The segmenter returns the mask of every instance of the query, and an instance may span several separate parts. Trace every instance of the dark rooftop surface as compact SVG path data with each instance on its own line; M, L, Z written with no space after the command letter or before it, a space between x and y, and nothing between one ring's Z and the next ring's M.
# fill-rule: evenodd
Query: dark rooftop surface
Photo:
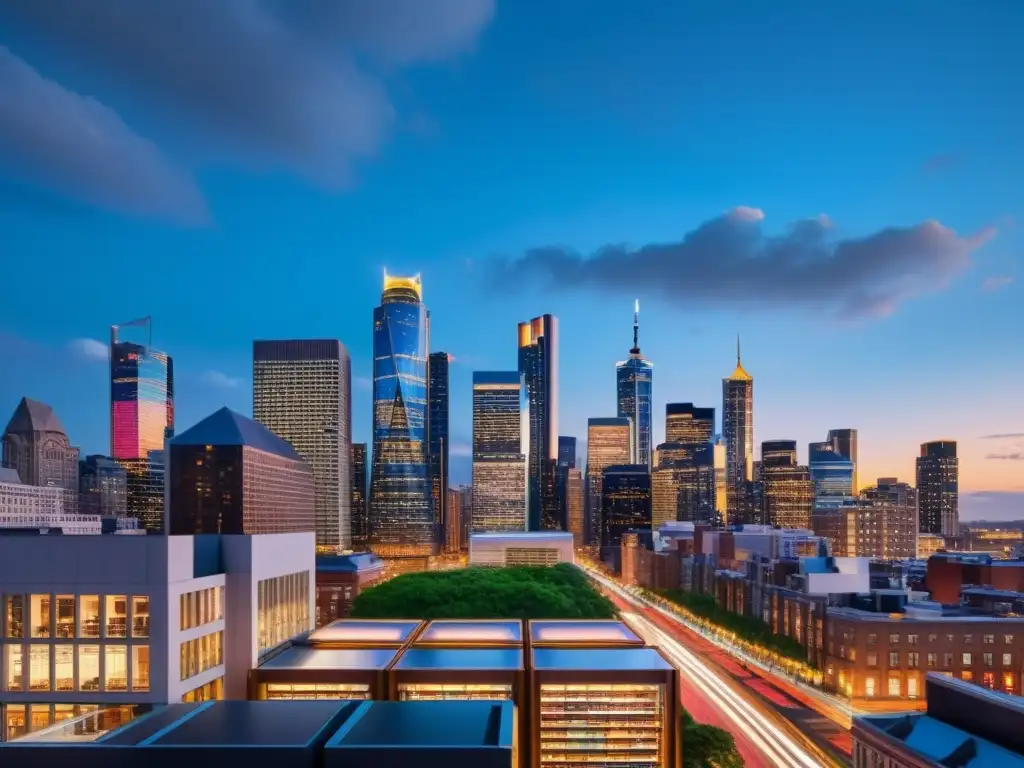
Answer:
M519 648L472 648L468 649L415 647L405 651L394 668L399 669L501 670L517 670L523 668L523 654Z
M407 746L498 746L502 708L512 706L510 702L476 701L381 702L367 702L363 711L352 717L328 743L328 747L392 745Z
M260 669L335 669L358 670L385 669L399 652L397 648L370 649L358 648L321 648L306 646L293 646L260 665Z
M626 647L622 648L533 648L533 668L539 670L668 670L672 668L666 660L653 648L639 647Z
M195 446L201 445L222 446L247 446L269 453L298 461L304 461L289 443L255 421L224 407L199 422L195 425L170 440L170 445Z
M374 554L367 552L336 555L318 555L315 562L317 571L348 573L354 573L376 569L382 569L384 565L383 561Z
M172 725L191 712L202 706L202 702L188 703L172 704L142 716L112 731L96 740L96 744L123 746L130 746L137 745L167 727Z
M345 711L353 712L359 703L339 701L218 701L181 719L164 734L155 739L152 743L161 746L171 745L186 746L305 746L311 743L320 732L343 716Z

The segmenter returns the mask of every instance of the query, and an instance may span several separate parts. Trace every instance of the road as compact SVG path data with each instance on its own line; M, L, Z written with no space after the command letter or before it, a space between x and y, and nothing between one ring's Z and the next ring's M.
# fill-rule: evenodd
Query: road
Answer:
M816 768L822 765L851 765L852 740L848 728L825 716L823 708L804 692L752 667L739 663L727 651L689 629L672 615L640 600L615 582L601 575L588 571L618 606L624 619L646 641L661 648L681 672L682 703L697 721L723 728L732 734L747 765L756 768L772 766Z

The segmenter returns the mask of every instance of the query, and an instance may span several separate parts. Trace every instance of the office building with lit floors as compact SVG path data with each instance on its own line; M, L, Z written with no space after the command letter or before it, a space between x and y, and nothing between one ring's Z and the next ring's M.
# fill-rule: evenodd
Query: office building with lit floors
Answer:
M552 531L522 532L512 532L471 534L469 544L469 565L505 567L510 566L549 566L561 563L574 563L574 535L570 532Z
M925 443L920 446L920 454L916 461L916 483L919 496L919 527L921 533L934 534L950 537L959 535L958 486L958 469L957 446L955 441L944 440Z
M652 530L651 475L645 465L619 465L605 468L603 472L601 514L601 557L618 571L623 533L639 529Z
M616 382L617 416L629 418L633 433L632 437L633 453L629 463L651 466L653 455L653 406L652 401L653 363L643 357L639 345L638 335L639 329L639 301L635 302L633 333L633 344L627 359L616 364Z
M529 479L527 469L527 454L529 450L527 390L523 376L518 372L475 371L473 375L473 462L472 467L473 511L470 526L471 533L510 531L524 531L528 529L528 501Z
M604 469L610 466L631 464L633 452L633 432L630 419L626 417L602 418L588 418L588 429L586 471L584 479L585 491L584 523L585 539L583 543L596 549L601 546L601 508L603 473Z
M737 337L736 366L732 374L723 380L722 431L726 446L725 482L727 499L726 522L730 525L755 522L751 518L760 511L753 508L749 498L750 484L753 478L754 430L754 380L741 363L739 339Z
M526 431L528 447L527 466L528 477L527 486L527 530L551 529L566 530L565 520L561 519L557 488L559 389L558 380L558 353L559 345L558 320L552 315L546 314L518 324L518 371L523 375L528 397L528 427Z
M114 720L130 718L159 704L210 699L246 697L248 672L279 645L312 628L314 563L313 533L256 536L0 536L0 593L3 603L0 625L0 723L5 740L110 710Z
M449 375L450 355L445 352L431 352L428 357L428 445L430 481L439 549L444 550L447 537L448 516L449 458L450 453L449 434Z

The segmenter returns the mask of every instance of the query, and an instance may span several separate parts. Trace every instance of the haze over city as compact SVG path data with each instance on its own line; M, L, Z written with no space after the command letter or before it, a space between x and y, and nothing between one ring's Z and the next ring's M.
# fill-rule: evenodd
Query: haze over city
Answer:
M251 414L252 339L339 337L353 362L353 440L369 441L372 310L379 303L383 271L422 275L433 349L451 353L452 483L469 481L472 370L516 368L516 323L547 312L560 317L560 433L585 439L587 417L615 415L614 363L629 355L634 300L640 298L640 346L654 366L655 445L662 440L664 403L683 400L721 409L721 379L735 367L735 334L742 336L744 366L755 379L755 439L795 438L801 451L835 427L859 430L861 479L892 475L913 483L918 444L947 437L959 441L961 519L1024 518L1024 411L1016 385L1022 376L1020 259L1024 213L1024 115L1018 98L1023 10L1016 3L860 3L855 10L799 1L738 10L701 3L522 2L379 3L108 3L90 13L39 0L0 7L0 92L18 97L0 107L0 247L5 292L0 307L0 404L11 410L24 394L51 404L84 454L108 449L108 326L145 314L154 317L153 345L175 356L177 422L183 430L222 405Z

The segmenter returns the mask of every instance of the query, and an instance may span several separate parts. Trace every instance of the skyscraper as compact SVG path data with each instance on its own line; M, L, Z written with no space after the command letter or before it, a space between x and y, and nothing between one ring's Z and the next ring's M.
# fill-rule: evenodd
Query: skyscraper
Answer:
M629 464L633 453L632 437L633 433L631 420L627 417L612 417L608 418L590 418L588 422L587 455L585 486L585 523L586 545L599 547L601 536L601 522L603 470L608 466Z
M558 454L556 470L556 490L560 512L560 517L566 521L567 529L571 529L568 518L568 508L566 484L567 484L568 470L576 467L577 455L577 437L560 435L558 439Z
M651 476L647 465L614 465L603 468L601 515L601 559L616 562L623 534L636 529L651 529Z
M713 447L711 443L697 444L675 444L660 444L658 448L659 461L658 466L652 473L652 523L655 528L668 521L714 522L716 518L716 489Z
M463 493L458 489L449 488L446 492L447 497L445 529L445 535L444 552L451 554L458 554L462 548L464 526L462 516L462 507Z
M638 326L639 302L635 301L633 336L633 345L626 360L616 364L617 407L619 417L628 417L631 421L633 432L633 464L643 464L650 468L652 460L653 437L652 424L652 398L653 364L642 356L638 340Z
M810 528L814 501L814 487L808 468L797 464L797 454L796 441L786 440L764 441L762 447L759 478L762 508L762 520L768 524L785 528Z
M352 547L355 551L365 551L369 545L367 501L367 443L352 443L350 456L351 494L350 512Z
M437 553L437 540L429 468L428 434L427 313L423 303L421 277L396 277L385 274L381 305L374 310L373 444L370 493L370 548L380 556L388 558L423 558Z
M901 483L895 478L880 478L875 486L867 488L861 493L858 501L856 535L857 549L851 556L878 558L888 560L916 558L918 537L918 490L905 483Z
M828 435L828 441L833 445L835 452L847 458L853 465L852 487L854 495L858 494L860 490L857 471L858 459L858 434L856 429L844 428L829 430Z
M79 449L72 446L62 424L50 406L28 398L22 398L15 410L3 434L2 449L2 467L16 470L22 483L30 486L63 488L62 511L71 514L79 512Z
M525 378L529 404L528 503L527 530L555 529L566 530L565 521L561 519L555 479L558 443L558 321L553 315L546 314L518 324L518 370Z
M292 445L312 468L314 478L316 531L317 546L329 549L346 549L352 546L351 517L351 372L348 352L340 341L329 339L309 340L258 340L253 343L253 418Z
M696 407L691 403L667 403L666 408L666 443L701 444L708 444L712 442L715 434L715 409Z
M476 533L526 530L528 501L526 426L528 422L526 385L520 372L478 372L473 373L473 503L471 532Z
M101 455L91 455L79 461L79 513L113 517L124 517L127 511L127 476L123 467L113 460Z
M446 530L447 519L449 462L449 355L445 351L428 354L428 404L429 458L431 489L439 546L443 547L447 539Z
M945 536L957 536L959 532L958 493L958 469L957 446L956 441L942 440L922 444L916 463L920 532Z
M170 356L152 349L152 322L150 316L111 327L109 362L110 368L110 412L111 456L127 471L127 514L138 518L147 531L157 533L162 531L164 513L163 454L165 436L174 432L174 388L173 361ZM134 339L127 339L124 331L129 328Z
M566 469L565 496L568 529L573 535L574 546L582 546L585 541L584 486L582 471L574 467Z
M810 448L808 465L812 481L814 482L816 503L821 501L855 497L853 477L855 473L854 464L849 458L834 450L816 450L817 443L811 443Z
M739 340L737 337L737 358L736 367L732 374L723 380L723 435L726 441L726 464L727 524L743 523L748 513L747 493L748 483L752 480L754 428L753 379L744 369L741 362Z

